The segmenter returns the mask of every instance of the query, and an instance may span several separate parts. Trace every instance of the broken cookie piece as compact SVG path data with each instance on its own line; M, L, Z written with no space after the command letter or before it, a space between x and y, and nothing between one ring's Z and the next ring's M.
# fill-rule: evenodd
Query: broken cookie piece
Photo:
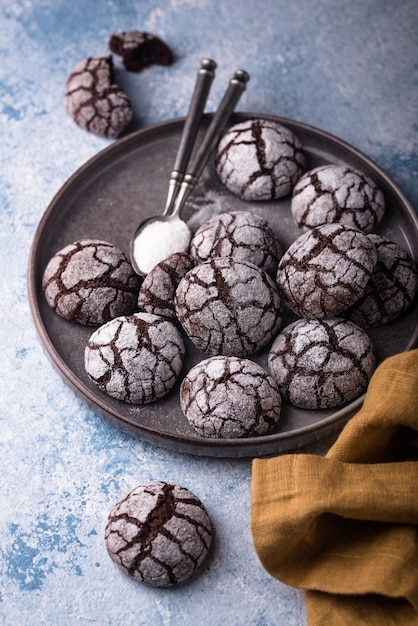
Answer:
M65 95L65 101L66 111L76 124L82 128L98 135L114 138L118 136L131 120L133 115L131 104L127 96L115 82L114 75L113 60L111 55L96 55L88 58L80 62L72 71L67 79Z
M139 72L148 67L155 64L165 66L171 65L174 60L173 54L169 47L160 39L152 34L136 30L128 30L112 35L109 41L109 49L114 53L122 57L124 65L128 71Z

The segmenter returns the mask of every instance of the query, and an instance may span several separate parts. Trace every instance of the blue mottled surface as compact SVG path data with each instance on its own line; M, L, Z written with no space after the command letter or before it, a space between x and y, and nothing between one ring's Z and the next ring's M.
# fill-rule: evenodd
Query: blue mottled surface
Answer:
M170 68L155 67L135 76L119 70L118 77L133 101L136 114L134 128L185 114L199 60L206 55L217 59L219 67L208 108L213 109L235 67L244 67L252 77L239 109L289 117L319 127L346 140L375 160L400 186L414 206L418 207L418 40L416 33L418 10L417 0L240 0L71 0L0 0L0 253L1 257L0 348L0 624L107 625L208 625L302 626L306 623L302 594L270 578L259 563L253 549L249 525L251 462L183 456L142 442L118 431L93 413L64 385L46 358L36 336L28 306L26 286L27 255L38 222L54 194L77 168L111 142L75 127L64 111L63 96L66 75L83 58L106 51L110 34L133 27L160 35L173 49L178 61ZM118 571L106 554L102 535L107 514L115 502L138 483L154 479L174 481L189 488L204 501L216 527L215 549L198 577L180 588L162 591L143 587Z

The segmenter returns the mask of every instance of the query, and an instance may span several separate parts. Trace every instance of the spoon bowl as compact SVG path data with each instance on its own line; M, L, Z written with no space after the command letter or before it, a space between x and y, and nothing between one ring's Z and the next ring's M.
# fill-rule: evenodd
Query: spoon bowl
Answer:
M189 226L176 214L164 214L160 216L155 216L148 219L141 223L135 232L131 242L131 262L135 272L140 275L145 275L158 263L172 254L180 252L186 252L189 247L192 235Z

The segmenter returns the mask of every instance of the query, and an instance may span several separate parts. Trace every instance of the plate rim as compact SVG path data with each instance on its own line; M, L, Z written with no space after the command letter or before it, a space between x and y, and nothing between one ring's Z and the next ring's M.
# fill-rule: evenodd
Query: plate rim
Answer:
M139 129L101 149L73 172L53 196L39 220L30 246L27 267L27 288L30 312L39 339L44 352L60 376L87 405L90 409L122 430L144 441L181 452L200 456L240 458L261 457L294 451L304 446L321 440L326 436L336 433L359 409L363 403L366 393L324 418L318 423L314 422L296 429L283 431L256 437L229 439L198 438L186 435L158 432L146 425L138 423L122 412L114 409L109 414L109 407L86 386L67 364L58 352L43 321L37 295L39 280L37 257L40 240L56 205L64 198L68 191L94 168L98 168L109 156L114 158L130 144L134 146L149 135L153 136L158 132L182 126L186 118L182 116L152 124ZM414 225L418 236L418 217L411 204L401 189L381 167L361 151L344 140L328 132L297 120L268 114L247 112L236 112L230 117L229 125L255 118L274 121L289 126L297 133L297 129L313 134L355 155L372 169L377 172L402 203ZM414 334L404 351L410 350L418 344L418 325ZM294 445L289 447L281 445L293 433ZM209 120L213 113L205 113L203 119ZM254 448L266 448L265 452L254 452Z

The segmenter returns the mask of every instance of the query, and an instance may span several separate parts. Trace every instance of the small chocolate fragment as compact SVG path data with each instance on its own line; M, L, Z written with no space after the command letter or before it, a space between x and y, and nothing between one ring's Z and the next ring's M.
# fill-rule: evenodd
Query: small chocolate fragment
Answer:
M100 55L90 57L80 62L72 71L67 79L65 95L65 104L67 113L78 126L97 135L116 138L132 119L133 114L130 101L127 96L115 82L114 75L113 60L111 55Z
M159 38L152 34L136 30L128 30L112 35L109 41L109 49L114 53L122 57L124 65L128 71L135 72L139 72L152 65L170 66L174 60L173 54L169 47Z
M211 543L213 531L211 522L206 510L200 499L184 487L161 481L156 481L149 484L139 485L118 502L111 511L105 529L105 543L109 556L118 567L138 581L154 587L168 587L183 582L192 576L207 556Z

